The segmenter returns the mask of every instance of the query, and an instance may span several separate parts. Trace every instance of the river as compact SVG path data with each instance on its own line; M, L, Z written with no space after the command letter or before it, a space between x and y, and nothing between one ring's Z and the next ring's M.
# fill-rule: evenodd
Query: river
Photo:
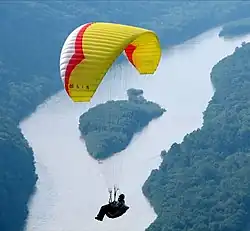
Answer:
M141 76L137 74L130 64L123 64L121 68L112 70L96 93L91 103L73 103L63 91L55 95L38 107L36 111L20 124L23 133L35 153L36 169L39 179L37 183L37 192L30 201L29 208L30 214L27 220L26 231L112 231L116 230L125 231L129 230L142 231L156 218L154 211L149 205L142 193L141 187L149 175L152 169L157 168L161 162L160 155L161 150L169 148L173 142L181 142L184 136L202 125L202 113L206 108L213 93L213 89L210 80L210 73L213 66L222 58L232 53L241 42L250 40L250 36L246 36L225 40L217 36L220 28L216 28L173 48L165 50L158 71L152 76ZM153 121L139 134L135 136L128 148L105 162L103 166L99 164L88 155L83 141L79 139L78 120L80 115L89 108L110 99L122 99L126 97L126 90L131 87L143 89L145 98L153 101L168 109L166 113L158 119ZM106 181L100 167L111 166L118 163L122 163L121 168L118 175L121 189L126 195L126 200L130 208L127 214L115 220L106 219L102 222L98 222L94 218L101 205L107 201L108 197Z

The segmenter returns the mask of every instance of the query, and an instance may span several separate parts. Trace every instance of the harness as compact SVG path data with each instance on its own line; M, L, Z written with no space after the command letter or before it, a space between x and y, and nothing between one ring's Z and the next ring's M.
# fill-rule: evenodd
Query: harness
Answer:
M110 209L111 211L109 211L106 213L107 217L111 218L115 218L120 216L124 214L127 210L130 207L128 207L124 204L118 205L119 202L116 201L117 192L119 191L119 187L118 189L115 185L114 188L114 198L112 201L112 189L109 189L109 195L110 193L109 200L109 204L111 209ZM115 212L112 212L112 206L114 211Z

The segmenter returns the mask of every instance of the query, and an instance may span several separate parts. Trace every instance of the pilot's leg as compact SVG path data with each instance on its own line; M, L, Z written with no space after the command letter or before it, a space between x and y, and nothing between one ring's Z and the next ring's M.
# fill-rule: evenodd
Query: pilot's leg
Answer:
M107 211L108 211L109 205L107 204L108 205L103 205L100 209L99 213L98 214L95 218L96 219L100 221L102 221Z

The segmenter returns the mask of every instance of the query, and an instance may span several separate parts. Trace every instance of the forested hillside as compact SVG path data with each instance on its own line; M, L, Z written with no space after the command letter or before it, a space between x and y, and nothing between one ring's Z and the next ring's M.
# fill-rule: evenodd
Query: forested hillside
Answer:
M147 230L154 231L162 230L181 231L212 231L237 231L248 230L250 207L250 98L249 90L250 84L250 44L247 44L237 50L234 54L225 58L215 65L211 74L211 78L216 91L207 109L204 114L204 123L203 127L186 136L181 144L173 144L169 151L163 157L163 161L159 169L153 171L143 187L143 191L153 205L158 216L156 220Z
M0 191L0 231L20 231L24 223L24 219L27 215L27 203L36 182L34 167L33 153L27 144L18 128L18 123L48 97L63 87L59 78L59 58L60 50L67 35L78 25L91 21L110 21L131 24L146 27L154 30L159 34L163 46L179 43L208 29L222 23L250 16L250 2L146 2L100 2L83 2L77 1L73 2L33 1L20 2L14 1L5 1L0 4L0 19L1 25L0 48L0 118L1 122L0 131L0 162L2 166L0 173L1 182Z
M143 90L137 89L129 89L127 92L128 100L123 100L109 101L103 104L100 104L90 109L86 112L82 114L79 120L79 129L85 141L87 149L90 155L97 159L105 159L109 157L113 154L124 150L129 144L135 133L139 132L153 120L161 116L166 110L162 108L156 103L146 100L143 96Z
M250 18L245 18L243 19L238 20L225 24L223 27L223 28L219 34L220 37L224 36L225 37L231 37L248 34L250 31Z

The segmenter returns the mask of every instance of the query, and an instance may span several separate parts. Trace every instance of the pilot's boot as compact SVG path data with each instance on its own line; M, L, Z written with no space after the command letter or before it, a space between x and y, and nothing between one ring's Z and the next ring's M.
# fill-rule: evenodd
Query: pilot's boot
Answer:
M95 219L101 221L104 219L102 218L101 218L97 216L96 215Z

